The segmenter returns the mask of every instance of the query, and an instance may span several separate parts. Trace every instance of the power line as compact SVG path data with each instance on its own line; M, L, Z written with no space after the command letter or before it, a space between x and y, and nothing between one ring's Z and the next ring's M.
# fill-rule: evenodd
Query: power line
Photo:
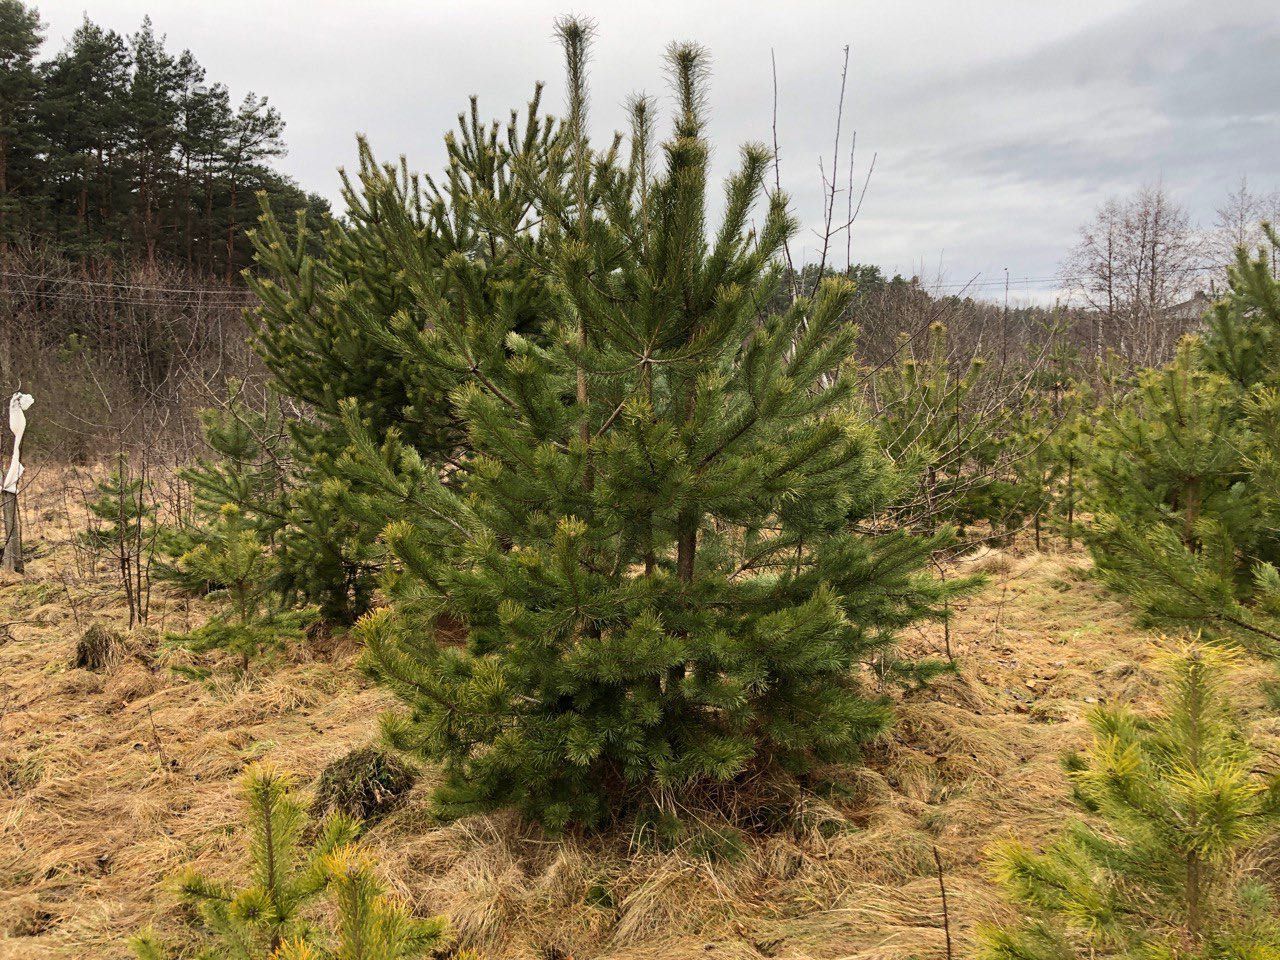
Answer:
M112 302L143 306L156 304L154 299L142 299L143 294L180 294L189 298L184 300L165 300L166 305L187 306L250 306L258 299L252 292L212 288L156 286L122 281L104 281L73 277L34 274L16 271L0 270L0 276L37 282L64 284L97 289L124 291L126 295L111 296ZM914 278L925 292L934 292L1010 286L1025 286L1064 281L1061 275L1040 277L1001 278L937 284L926 284L918 278ZM86 295L42 291L35 295L47 298L87 302L95 298ZM1218 263L1192 266L1179 271L1185 273L1201 273L1225 269L1229 264ZM1117 277L1135 278L1136 274L1121 273Z
M0 270L0 276L39 282L46 282L67 284L93 288L125 290L132 293L150 293L181 294L199 297L201 302L219 300L228 303L240 303L255 297L251 292L216 288L178 287L155 286L121 281L103 281L84 278L26 273L17 271Z
M1006 282L1005 278L994 278L986 281L939 284L930 286L921 282L921 287L927 290L970 289L977 287L1003 287ZM1056 282L1062 282L1065 278L1059 274L1054 276L1013 278L1006 281L1011 285L1021 285ZM1224 269L1230 264L1222 263L1197 265L1184 268L1177 272L1186 273L1210 272ZM1115 274L1117 278L1134 278L1138 274L1124 272Z
M48 291L28 294L33 299L40 299L77 302L82 303L100 303L108 305L123 305L145 307L154 307L158 306L177 307L249 308L254 304L248 301L241 302L194 299L181 300L148 298L134 298L118 296L102 297L95 297L80 293L71 293ZM20 294L10 291L0 290L0 293L7 293L9 299L16 300Z

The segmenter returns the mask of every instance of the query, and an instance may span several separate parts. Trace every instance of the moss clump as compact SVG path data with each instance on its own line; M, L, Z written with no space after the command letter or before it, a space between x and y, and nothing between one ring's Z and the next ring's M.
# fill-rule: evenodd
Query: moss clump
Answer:
M28 755L22 756L0 755L0 794L17 795L38 785L43 776L43 763L38 757Z
M95 672L102 672L113 666L125 653L126 645L122 635L98 625L92 625L77 642L72 662L74 668L83 669Z
M373 746L352 751L329 764L322 772L317 783L311 810L313 817L322 817L336 812L362 820L366 825L375 822L396 807L416 782L417 770L390 754Z

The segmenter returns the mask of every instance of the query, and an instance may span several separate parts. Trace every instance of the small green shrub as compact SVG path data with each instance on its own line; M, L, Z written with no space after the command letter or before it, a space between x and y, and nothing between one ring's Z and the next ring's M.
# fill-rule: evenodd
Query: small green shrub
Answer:
M1240 868L1244 855L1275 835L1280 819L1280 777L1262 771L1231 712L1224 674L1231 655L1215 648L1192 646L1170 659L1164 712L1149 720L1124 709L1098 709L1091 717L1093 740L1085 755L1068 757L1067 768L1079 807L1093 817L1070 824L1042 853L1012 841L998 847L993 861L996 879L1026 912L1022 923L980 930L979 960L1080 960L1109 957L1131 960L1271 960L1280 955L1280 927L1269 891Z
M145 462L139 467L133 466L128 455L122 452L112 473L95 485L96 498L87 502L91 525L79 537L80 542L91 549L106 554L118 575L128 610L128 627L147 623L150 609L151 568L159 536L155 498Z
M196 653L220 650L238 656L242 670L248 670L251 660L300 636L316 617L315 609L287 609L271 588L276 560L234 504L222 508L218 522L204 531L203 539L175 561L175 569L193 581L200 580L216 586L207 596L225 602L224 609L199 628L186 634L171 635L170 640L176 645Z
M198 960L392 960L426 956L446 944L446 924L442 918L416 919L404 905L387 894L368 857L355 843L359 822L342 814L331 816L320 825L313 844L302 844L308 825L307 812L292 792L290 779L265 766L252 767L244 780L250 880L240 888L188 871L175 880L176 891L191 917L191 932L199 942ZM130 942L138 960L163 960L170 955L154 933L146 930ZM311 909L321 897L329 901L336 920L322 923Z

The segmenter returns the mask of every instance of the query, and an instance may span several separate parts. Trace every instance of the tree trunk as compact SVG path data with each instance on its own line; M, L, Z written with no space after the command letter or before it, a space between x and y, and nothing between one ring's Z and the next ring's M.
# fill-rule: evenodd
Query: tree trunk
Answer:
M188 153L184 159L183 189L184 231L184 244L186 251L186 258L188 269L193 267L193 224L191 174L191 162L190 157Z
M8 142L6 137L0 137L0 251L7 251L7 217L5 199L8 193L7 168L7 156Z
M1187 862L1186 889L1187 929L1194 943L1199 943L1203 921L1202 886L1202 865L1198 856L1194 853L1189 855Z
M92 153L86 152L83 156L83 162L81 167L77 214L80 230L80 238L84 247L82 251L82 265L87 265L88 259L89 235L88 221L89 205L89 186L92 158Z
M1068 549L1073 546L1074 532L1075 495L1074 486L1074 455L1069 455L1067 465L1067 519L1066 536Z
M105 151L99 146L95 151L97 174L98 204L98 213L104 225L109 227L110 221L111 209L110 205L111 187L109 180Z
M3 571L20 573L24 572L24 567L17 493L5 490L2 494L3 502L3 515L5 538L3 556L0 566Z
M228 222L226 246L226 280L228 284L233 280L233 258L236 221L237 183L233 176L230 185L230 200L228 212Z
M1184 510L1184 542L1189 549L1196 553L1197 541L1195 529L1199 514L1201 494L1199 478L1194 478L1187 481L1184 488L1185 505Z
M206 170L205 185L205 261L203 265L204 273L211 278L214 276L214 239L215 233L213 223L213 185L211 176Z

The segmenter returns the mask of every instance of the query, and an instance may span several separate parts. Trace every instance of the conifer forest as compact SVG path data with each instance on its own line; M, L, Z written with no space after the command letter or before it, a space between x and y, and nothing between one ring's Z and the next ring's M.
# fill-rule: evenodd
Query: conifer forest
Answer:
M0 582L0 958L188 960L660 960L1280 960L1280 177L1275 113L1193 186L1182 183L1173 154L1125 154L1126 188L1091 187L1053 241L1054 276L1023 282L1004 268L960 284L930 273L919 256L990 242L989 226L944 221L910 268L882 253L917 163L970 163L965 148L913 159L858 142L859 109L880 90L873 72L816 20L804 29L821 67L822 156L786 143L803 110L778 82L814 70L779 33L744 62L662 23L652 63L618 43L616 7L552 16L509 63L477 13L418 12L498 73L520 72L523 100L493 104L457 80L413 93L459 110L425 159L340 119L348 154L319 157L335 186L305 182L335 82L359 91L374 125L394 93L314 50L304 67L335 74L276 96L208 21L174 3L124 23L110 2L71 17L58 1L0 0L0 384L7 396ZM1055 97L1050 66L1019 80L1013 66L989 98ZM1272 10L1232 41L1277 63L1280 29ZM1012 219L998 230L1031 249L1049 230ZM1012 187L977 199L998 222ZM361 15L319 3L325 25ZM224 30L254 29L229 5ZM1156 27L1117 17L1140 42ZM522 75L532 55L551 73Z

